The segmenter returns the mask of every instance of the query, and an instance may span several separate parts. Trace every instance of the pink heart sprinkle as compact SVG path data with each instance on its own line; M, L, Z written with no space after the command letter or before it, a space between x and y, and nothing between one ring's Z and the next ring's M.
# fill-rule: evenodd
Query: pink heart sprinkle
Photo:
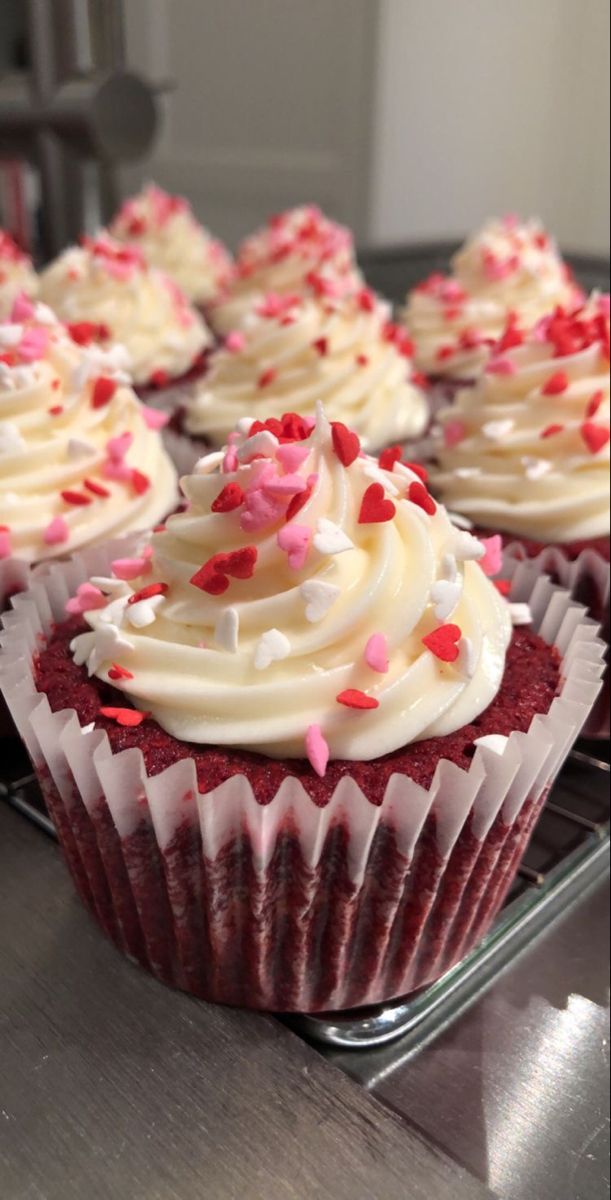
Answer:
M243 333L239 331L232 331L227 336L225 340L225 346L226 350L232 353L238 353L242 351L246 344L246 339Z
M131 482L133 475L133 470L128 465L121 461L116 461L110 460L105 463L103 469L103 473L106 478L120 482Z
M325 775L329 757L329 747L322 733L320 726L316 724L311 724L307 730L305 740L305 747L307 756L311 765L314 770L321 778Z
M34 315L34 307L30 299L24 293L20 293L14 301L11 313L11 322L16 323L20 323L31 319Z
M170 418L168 414L152 408L148 406L142 405L142 414L145 422L148 428L154 431L160 430L168 424Z
M465 426L460 420L451 420L443 425L443 436L446 447L451 448L461 443L465 438L467 431Z
M274 477L263 484L265 490L270 492L274 495L285 496L290 496L299 494L305 491L307 486L305 481L300 475L290 474L280 477L276 475Z
M500 376L512 376L516 374L517 368L515 364L508 358L504 357L491 360L486 367L486 373Z
M61 544L65 542L69 539L70 533L69 528L65 520L61 517L56 517L48 525L43 534L43 540L45 544L51 546Z
M292 524L288 524L279 531L277 537L277 543L280 549L286 551L288 555L288 565L295 570L300 570L304 567L312 537L312 530L309 526Z
M25 331L18 348L19 355L25 361L32 362L37 361L43 358L48 348L49 342L49 335L47 330L43 328L32 328Z
M106 445L106 450L110 459L116 462L121 462L133 444L133 434L127 432L110 439Z
M377 633L371 636L366 644L364 657L367 664L372 670L382 674L388 672L389 667L389 663L387 641L385 635Z
M496 575L500 572L502 565L502 538L499 534L486 538L480 539L482 544L485 548L485 555L479 560L479 564L486 575L492 577Z
M70 599L66 605L66 613L73 615L81 615L88 611L100 608L105 607L108 601L100 589L99 589L87 581L78 587L76 596Z
M222 469L224 473L232 473L238 470L238 461L237 450L234 446L230 446L227 450L223 460Z
M150 572L152 568L150 556L143 557L118 559L113 561L112 566L113 575L118 579L125 581L130 581Z
M265 495L262 490L255 490L246 495L245 502L245 509L240 518L240 527L247 532L256 532L278 522L284 514L285 504Z
M302 445L295 443L287 443L289 444L280 445L276 453L276 458L285 472L290 473L296 472L308 456L310 452L308 448Z

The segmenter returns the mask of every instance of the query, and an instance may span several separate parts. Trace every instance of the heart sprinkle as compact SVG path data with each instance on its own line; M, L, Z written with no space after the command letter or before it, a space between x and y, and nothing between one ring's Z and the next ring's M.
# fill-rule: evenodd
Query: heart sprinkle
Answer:
M100 708L100 715L116 721L118 725L129 728L135 728L139 726L146 720L150 713L128 708L112 707L105 707Z
M378 673L383 674L387 673L389 669L389 661L387 640L384 634L376 633L371 636L366 645L364 655L366 663L370 668Z
M423 644L441 661L448 663L453 663L459 658L459 645L462 635L461 628L453 623L441 626L422 639Z
M348 467L356 460L360 453L361 449L361 444L357 435L340 422L332 422L331 427L333 448L337 457L344 467Z
M311 765L314 770L319 777L324 777L327 768L329 757L329 747L322 733L320 726L316 724L311 724L306 731L305 744L306 754Z
M347 689L336 696L336 701L346 707L358 710L372 710L379 708L379 701L375 698L368 695L358 689Z
M384 523L392 520L396 513L396 508L393 502L385 497L384 488L380 483L372 483L365 491L360 508L358 520L358 524Z

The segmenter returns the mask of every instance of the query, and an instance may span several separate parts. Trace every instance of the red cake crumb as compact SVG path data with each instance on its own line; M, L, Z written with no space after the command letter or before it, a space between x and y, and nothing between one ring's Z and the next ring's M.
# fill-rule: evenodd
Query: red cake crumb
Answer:
M75 665L68 646L73 638L87 628L81 617L74 617L57 627L34 663L37 688L46 694L53 711L76 708L82 726L94 722L97 728L106 730L114 753L135 747L142 751L148 773L154 776L186 756L195 758L199 790L205 794L236 774L248 776L258 803L264 806L274 798L284 778L297 777L318 806L325 806L339 781L346 775L353 776L374 806L382 803L387 785L393 773L403 773L425 788L430 787L438 761L444 758L467 770L474 753L474 740L488 734L509 735L513 730L527 731L535 714L547 712L559 688L560 662L556 651L528 628L514 629L501 690L488 709L467 726L447 736L422 740L370 762L331 761L324 779L319 779L305 759L278 760L238 749L183 743L161 729L151 717L136 728L125 728L99 714L102 707L125 707L127 699L123 693L94 677L89 679L84 668Z

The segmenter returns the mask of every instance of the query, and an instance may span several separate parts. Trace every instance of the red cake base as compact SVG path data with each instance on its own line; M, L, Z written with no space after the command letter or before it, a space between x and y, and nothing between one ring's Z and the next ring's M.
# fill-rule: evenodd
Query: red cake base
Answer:
M307 862L297 816L292 812L281 824L268 861L262 869L247 826L227 839L211 858L206 855L199 823L179 821L170 842L161 848L145 804L138 825L128 836L120 837L104 795L86 808L76 786L62 798L45 768L40 780L66 859L82 899L106 933L120 949L163 981L208 1000L274 1011L322 1011L371 1004L403 995L437 978L463 957L489 928L511 884L545 796L535 793L525 800L515 820L506 823L500 810L484 837L476 837L473 815L469 812L449 854L441 855L436 810L448 800L442 789L427 816L409 857L402 852L391 816L381 818L369 849L362 880L355 882L351 851L350 814L342 813L328 829L316 865ZM317 805L325 807L343 774L355 778L372 804L381 805L390 775L402 773L428 789L441 757L467 769L475 750L473 740L485 734L527 730L536 712L547 712L559 686L559 662L556 653L530 630L515 630L501 693L474 724L450 736L416 743L372 763L333 762L325 779L320 781L305 761L273 761L256 754L181 744L149 720L131 731L98 716L101 703L125 703L125 697L75 667L67 646L82 624L75 618L58 629L36 663L37 687L47 694L52 709L76 708L82 724L94 723L107 731L114 752L138 745L151 775L190 754L195 760L200 790L205 793L237 773L247 775L259 805L272 803L283 778L298 777Z

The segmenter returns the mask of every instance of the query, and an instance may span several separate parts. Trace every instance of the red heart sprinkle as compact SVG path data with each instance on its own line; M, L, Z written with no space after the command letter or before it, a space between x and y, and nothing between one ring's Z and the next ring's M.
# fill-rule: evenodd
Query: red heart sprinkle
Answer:
M147 585L131 595L128 602L128 606L133 605L141 601L149 599L157 595L166 595L169 589L169 585L165 583L152 583Z
M242 505L244 501L244 493L241 487L236 483L228 483L222 490L211 505L212 512L217 513L225 513L233 511Z
M190 579L191 584L210 595L219 595L224 593L229 587L229 578L217 569L214 559L211 559L200 568Z
M562 371L557 371L548 378L540 390L542 395L550 396L559 395L566 391L569 385L569 378L566 372Z
M286 511L286 522L291 521L301 510L309 500L312 494L313 488L309 485L304 492L296 494L291 500Z
M402 448L398 444L387 448L379 455L378 462L381 469L392 471L395 464L401 460L402 456Z
M84 487L94 495L100 498L108 498L111 494L109 490L96 481L88 479L83 480Z
M61 492L61 498L67 503L74 506L86 506L92 503L91 498L76 491L67 489Z
M226 562L222 569L227 574L235 578L242 580L247 580L253 576L258 554L257 548L253 546L247 546L232 552L225 556Z
M337 702L347 707L359 710L370 710L379 708L379 701L373 697L367 695L363 692L357 689L347 689L336 696Z
M415 474L416 474L423 483L427 483L429 478L429 474L426 468L422 464L409 461L404 465Z
M262 372L259 377L257 386L261 389L263 389L271 385L277 379L277 369L270 367Z
M461 628L454 624L447 624L441 626L422 639L424 645L439 659L444 662L451 663L456 661L460 653L458 644L462 636Z
M552 424L543 429L540 435L540 439L546 439L550 437L554 436L564 431L565 427L561 424Z
M585 443L592 454L597 454L603 447L607 445L610 439L610 431L608 426L604 426L591 421L587 421L582 424L580 432Z
M100 707L100 715L116 721L121 726L132 728L138 727L151 714L128 708L112 707Z
M410 484L408 491L408 497L410 501L424 510L428 515L433 516L437 510L437 505L422 482L415 481Z
M164 388L169 382L170 377L168 372L163 369L156 369L151 375L149 381L150 386L157 388Z
M602 389L598 389L592 396L588 404L586 412L586 416L590 419L594 417L603 403L604 397L604 393Z
M148 476L135 468L131 471L131 483L135 491L139 496L144 494L151 488L151 482Z
M113 397L117 389L118 385L116 381L107 377L101 376L96 379L93 386L92 395L92 408L98 409L107 405Z
M257 547L248 546L229 553L220 553L213 556L195 573L190 582L201 590L213 595L219 595L225 592L229 586L229 575L236 579L245 580L251 578L253 574L258 555Z
M341 422L331 422L333 448L337 457L344 467L349 467L356 459L359 455L361 450L361 444L358 436Z
M395 516L396 510L394 503L385 496L384 489L380 483L372 483L365 491L362 501L358 520L358 524L377 523L383 523L391 520Z
M322 337L316 340L311 344L321 357L325 357L328 353L329 347L328 337Z
M115 663L114 662L108 672L109 678L114 681L125 680L133 680L134 676L132 673L125 668Z

